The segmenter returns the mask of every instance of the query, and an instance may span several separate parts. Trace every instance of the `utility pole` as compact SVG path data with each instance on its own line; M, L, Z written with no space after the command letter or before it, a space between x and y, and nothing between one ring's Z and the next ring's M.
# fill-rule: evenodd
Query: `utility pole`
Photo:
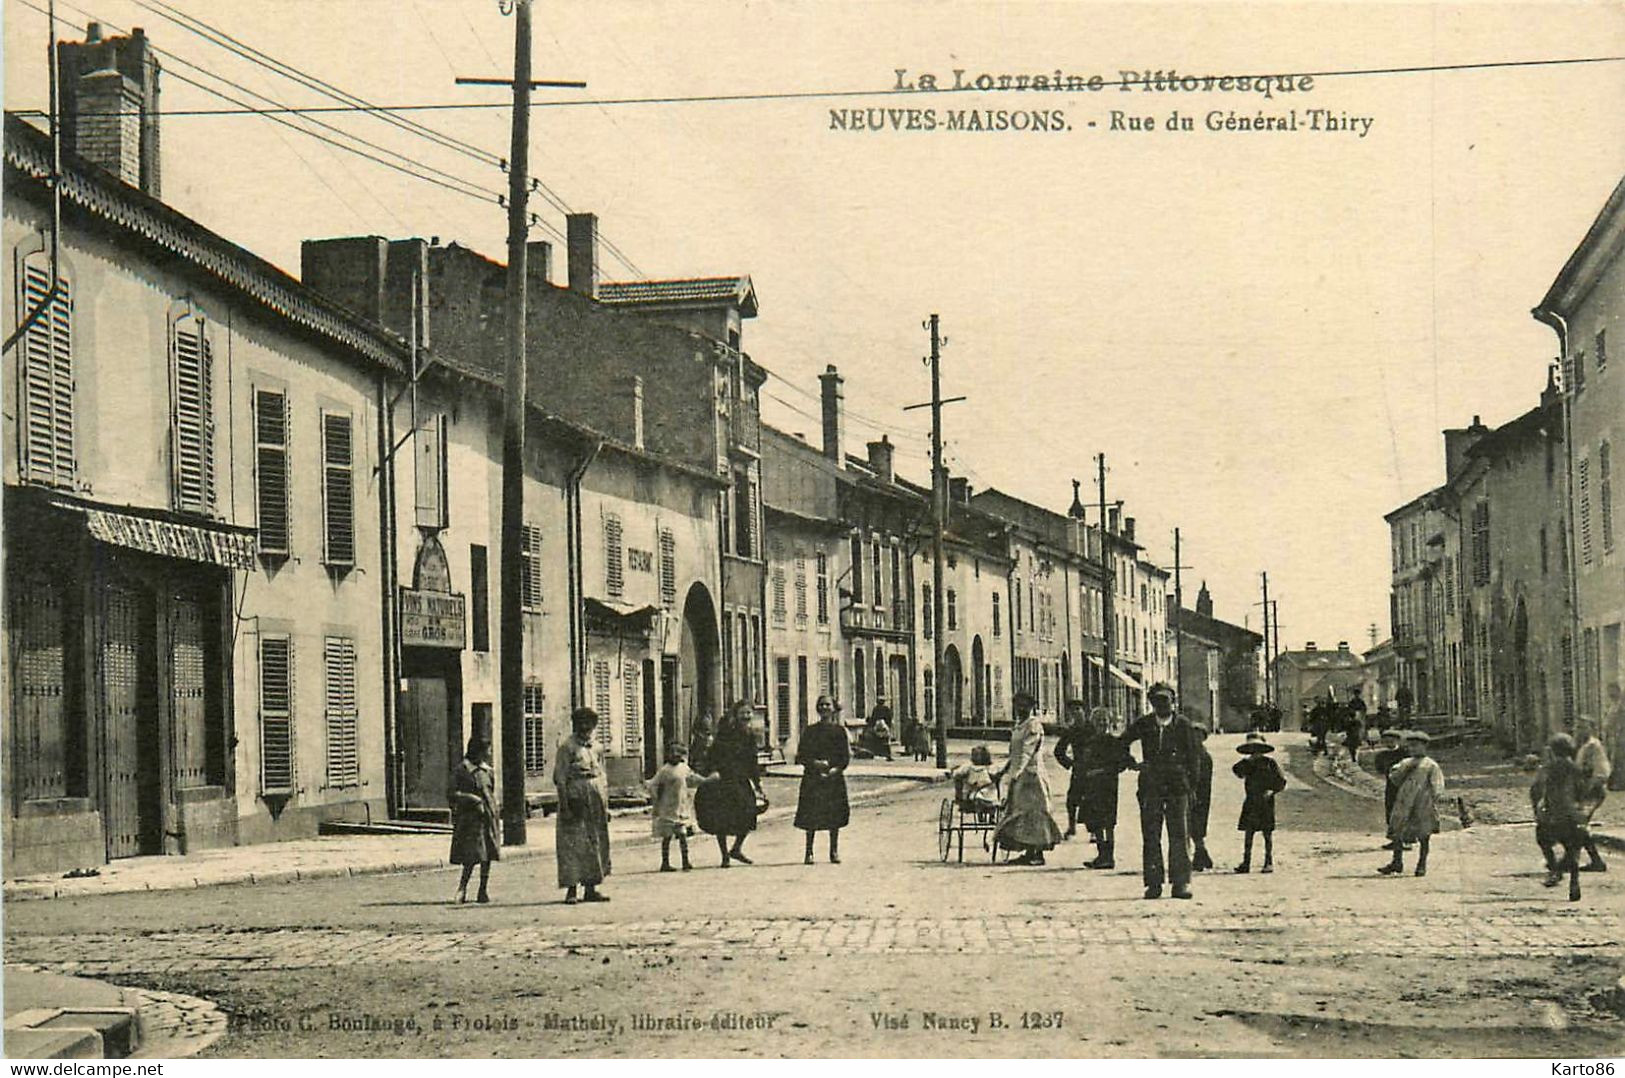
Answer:
M1174 563L1176 604L1175 609L1175 634L1176 638L1175 671L1175 686L1176 696L1182 708L1185 703L1182 681L1183 666L1182 655L1182 632L1183 610L1181 575L1181 532L1177 526L1174 530Z
M1113 685L1115 648L1114 639L1116 629L1114 611L1114 598L1117 584L1113 553L1108 537L1106 482L1106 458L1104 452L1097 455L1097 481L1099 505L1099 521L1102 538L1102 559L1107 579L1103 595L1103 618L1104 622L1103 657L1105 664L1104 681L1108 701L1116 693Z
M1272 640L1274 647L1274 659L1278 660L1281 651L1278 600L1270 602L1270 610L1273 622ZM1277 661L1272 661L1271 666L1272 689L1274 698L1279 699L1279 673Z
M947 749L948 715L945 707L944 660L945 603L944 598L944 538L948 514L946 470L943 461L941 409L946 404L965 400L964 395L946 399L941 397L940 354L948 340L939 333L939 314L932 313L925 325L930 335L930 354L926 361L931 368L931 399L930 403L905 406L905 412L928 406L932 414L933 587L932 631L933 639L933 678L937 733L936 767L947 768ZM962 686L956 685L952 693L956 698Z
M527 241L531 218L528 212L528 161L530 90L539 86L582 88L583 82L532 81L531 0L510 0L515 20L514 66L511 78L456 78L458 85L506 85L512 89L513 101L508 197L508 258L506 284L507 349L504 386L504 433L501 500L499 595L499 668L503 842L509 846L526 844L523 689L524 685L523 615L519 599L522 574L523 468L527 403Z
M1264 695L1266 705L1274 705L1274 695L1272 691L1273 663L1273 654L1271 648L1272 636L1270 624L1270 606L1267 570L1262 575L1262 604L1264 628Z

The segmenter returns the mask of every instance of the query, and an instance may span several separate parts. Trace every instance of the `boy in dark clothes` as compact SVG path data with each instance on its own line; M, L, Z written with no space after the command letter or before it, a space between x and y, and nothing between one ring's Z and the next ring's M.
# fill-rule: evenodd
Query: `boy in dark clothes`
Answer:
M1581 897L1578 854L1589 838L1580 798L1586 779L1574 760L1576 749L1574 739L1566 733L1556 733L1549 739L1547 758L1539 770L1530 790L1531 803L1536 815L1537 838L1547 859L1548 871L1544 886L1555 887L1566 873L1569 877L1569 899L1577 902ZM1561 861L1556 860L1554 846L1562 846L1565 854Z
M1388 778L1394 766L1407 756L1401 746L1400 732L1396 729L1384 729L1381 734L1383 747L1375 754L1374 761L1375 771L1384 779L1384 817L1386 833L1389 840L1382 848L1388 850L1396 849L1397 841L1387 823L1392 811L1395 788Z
M1201 872L1214 868L1214 863L1205 845L1211 805L1213 760L1204 743L1209 732L1207 725L1199 719L1192 721L1196 751L1197 779L1191 795L1189 832L1193 842L1192 871Z
M1233 773L1244 781L1244 799L1237 828L1244 833L1244 853L1242 862L1233 870L1241 875L1250 872L1255 833L1262 833L1264 841L1264 860L1260 871L1267 874L1273 872L1273 832L1275 825L1275 795L1286 787L1286 781L1278 765L1267 755L1274 750L1257 731L1249 733L1237 750L1244 758L1233 766Z

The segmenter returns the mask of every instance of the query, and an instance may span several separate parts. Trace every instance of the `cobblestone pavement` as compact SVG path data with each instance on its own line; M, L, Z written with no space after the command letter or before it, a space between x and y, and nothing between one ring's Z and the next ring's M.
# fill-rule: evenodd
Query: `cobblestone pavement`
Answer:
M1174 955L1253 958L1262 943L1291 963L1307 963L1399 951L1415 957L1491 957L1557 955L1584 949L1625 956L1625 916L1615 913L1562 911L1542 916L1460 916L1366 915L1355 921L1328 921L1283 914L1203 914L1154 920L1138 915L1091 915L1085 920L995 917L955 918L706 919L520 928L480 932L425 933L352 929L196 932L20 938L12 943L13 958L79 976L321 968L438 961L451 952L508 958L549 958L594 951L671 952L693 957L761 953L792 956L857 954L1070 956L1110 948Z

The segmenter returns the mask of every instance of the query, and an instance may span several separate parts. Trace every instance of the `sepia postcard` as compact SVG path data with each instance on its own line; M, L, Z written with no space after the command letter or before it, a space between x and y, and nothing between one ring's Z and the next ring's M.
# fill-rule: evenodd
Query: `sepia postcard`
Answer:
M476 0L5 0L0 390L0 779L5 1057L78 1061L12 1073L160 1075L169 1060L527 1058L1196 1059L1523 1059L1564 1078L1611 1076L1625 1037L1625 12L1605 3L885 2Z

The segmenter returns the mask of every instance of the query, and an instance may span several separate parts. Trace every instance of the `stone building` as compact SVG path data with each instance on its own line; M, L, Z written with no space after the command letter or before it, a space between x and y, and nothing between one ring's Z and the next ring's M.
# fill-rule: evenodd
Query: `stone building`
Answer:
M1203 581L1197 595L1195 609L1177 609L1173 615L1178 642L1175 653L1179 665L1178 684L1181 710L1190 717L1204 719L1214 731L1241 732L1251 728L1251 709L1257 701L1258 650L1262 644L1261 635L1214 617L1212 597Z

